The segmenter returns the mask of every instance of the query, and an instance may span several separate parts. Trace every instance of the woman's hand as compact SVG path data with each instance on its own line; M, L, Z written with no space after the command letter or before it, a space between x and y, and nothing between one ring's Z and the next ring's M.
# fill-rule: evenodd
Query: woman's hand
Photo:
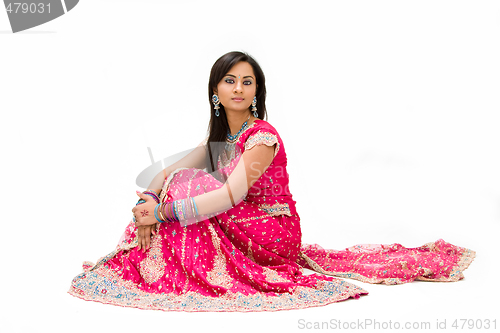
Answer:
M156 219L154 214L154 210L157 205L156 201L149 195L144 194L139 192L136 192L139 197L145 201L145 203L140 204L134 207L132 210L136 221L135 224L136 227L145 226L149 226L158 223L157 219Z
M139 192L136 192L141 199L145 200L145 202L137 205L132 209L135 219L135 225L137 228L138 245L137 249L145 251L149 248L151 241L151 235L156 235L156 229L158 221L156 219L154 215L154 210L157 204L155 200L149 195L143 194Z
M144 253L150 246L151 240L151 235L156 235L156 224L152 224L154 225L140 226L139 226L137 230L138 244L137 249L140 250L142 249Z

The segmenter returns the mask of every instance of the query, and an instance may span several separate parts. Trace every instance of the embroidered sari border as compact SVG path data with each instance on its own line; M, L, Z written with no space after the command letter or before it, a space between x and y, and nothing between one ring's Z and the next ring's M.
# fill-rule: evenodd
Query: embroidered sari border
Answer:
M368 277L355 272L346 272L328 271L324 269L312 259L310 258L301 250L299 254L314 271L323 274L337 277L354 279L363 282L373 284L385 284L389 285L402 284L417 280L435 282L455 282L464 278L463 271L469 267L469 266L475 258L477 252L466 248L462 248L462 252L460 255L460 259L457 264L452 266L451 272L448 277L442 276L438 278L430 278L423 276L417 276L413 279L391 278L386 278ZM428 247L431 251L434 248L439 241L425 244L424 247ZM325 250L326 253L332 253L337 252L334 250Z
M264 211L271 216L276 216L283 215L292 216L292 214L288 203L284 202L286 203L276 203L272 205L268 204L269 203L262 204L258 204L259 208Z
M203 295L196 292L189 291L178 294L173 292L167 293L148 293L140 290L120 279L115 272L103 266L99 271L87 272L76 276L68 293L83 300L134 308L154 310L192 312L252 312L290 310L321 306L346 300L350 298L358 298L362 295L368 294L368 292L359 287L339 279L331 281L319 280L314 287L297 286L291 293L271 293L257 292L253 294L246 295L239 292L227 292L216 297ZM109 272L103 272L104 268Z
M263 145L272 146L275 144L277 145L274 153L274 157L277 155L280 148L280 145L278 140L277 135L271 133L265 130L258 130L256 134L251 134L247 139L244 145L246 151L247 150L252 149L254 146L259 145Z

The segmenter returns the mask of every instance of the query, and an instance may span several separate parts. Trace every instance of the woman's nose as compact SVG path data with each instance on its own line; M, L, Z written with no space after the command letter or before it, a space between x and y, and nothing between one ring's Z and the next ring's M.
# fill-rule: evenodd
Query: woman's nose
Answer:
M240 81L236 81L235 85L234 90L238 92L242 91L242 82Z

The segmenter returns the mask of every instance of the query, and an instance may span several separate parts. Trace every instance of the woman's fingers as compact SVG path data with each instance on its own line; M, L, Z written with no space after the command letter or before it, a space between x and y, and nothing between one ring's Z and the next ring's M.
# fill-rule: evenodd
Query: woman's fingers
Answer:
M142 247L143 253L146 249L146 237L145 228L143 227L139 227L141 228L141 232L142 236L141 237Z
M149 229L146 225L144 228L143 226L143 251L146 251L148 249L149 245L150 238Z
M138 239L138 250L143 250L144 253L150 246L151 242L151 234L153 234L156 224L152 224L154 225L140 226L139 226L137 231Z
M145 229L146 233L145 242L145 250L149 249L151 238L151 230L150 226L147 226Z
M146 250L149 249L149 248L151 244L151 237L152 235L156 235L155 231L156 225L157 224L154 224L146 226L146 236L148 237L145 237L146 243Z
M138 248L139 250L142 249L142 230L139 226L137 229L138 244Z
M144 236L143 227L138 227L137 233L138 235L138 250L144 250Z

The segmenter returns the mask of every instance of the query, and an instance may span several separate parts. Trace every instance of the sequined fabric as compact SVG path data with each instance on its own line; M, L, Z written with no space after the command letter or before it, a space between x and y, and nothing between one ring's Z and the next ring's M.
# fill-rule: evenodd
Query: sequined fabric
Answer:
M435 242L428 243L423 246L414 248L408 248L396 243L391 245L377 244L369 244L357 245L340 251L332 250L327 250L316 244L312 245L302 244L300 264L320 273L339 277L350 278L369 283L396 284L411 282L415 280L451 282L463 279L463 271L468 267L475 257L475 251L456 246L439 239Z
M84 263L84 272L74 278L69 293L83 299L123 306L172 311L272 311L304 308L327 304L366 294L364 290L354 285L336 278L320 275L303 275L301 266L294 262L299 259L300 241L300 224L298 215L287 217L279 216L273 217L259 209L256 204L243 201L228 211L211 218L184 227L177 223L164 223L159 227L157 235L152 237L151 247L144 253L137 250L136 230L132 222L127 227L120 243L114 251L99 260L97 264ZM180 169L171 177L167 192L162 196L166 201L202 194L219 188L222 184L212 176L199 169Z
M409 282L414 280L455 281L463 277L462 272L470 263L475 255L473 251L440 241L410 250L398 244L388 245L359 245L340 251L326 250L317 245L301 244L300 218L289 189L285 148L276 130L267 121L257 120L240 134L232 157L222 155L218 162L220 170L214 175L192 168L179 168L166 179L160 198L165 202L203 194L221 187L223 178L229 176L244 151L261 144L275 146L275 157L266 172L249 191L245 199L227 211L205 220L183 226L179 223L163 223L152 238L151 246L145 253L137 250L136 227L130 222L113 252L99 259L96 264L84 261L83 272L73 279L69 293L79 298L121 306L170 311L237 311L242 312L287 310L321 306L367 294L365 290L338 277L352 278L367 282L392 284ZM321 274L303 275L304 266Z

